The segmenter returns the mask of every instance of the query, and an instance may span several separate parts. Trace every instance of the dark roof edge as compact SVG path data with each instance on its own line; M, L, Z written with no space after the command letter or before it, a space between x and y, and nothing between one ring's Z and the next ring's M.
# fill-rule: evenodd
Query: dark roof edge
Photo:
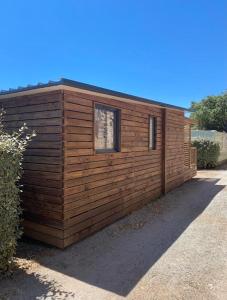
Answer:
M190 111L190 109L161 102L141 97L132 95L125 93L112 90L80 82L64 78L59 79L61 80L55 81L50 81L47 83L39 83L36 85L29 85L25 87L19 87L15 89L11 89L4 91L0 91L0 96L3 95L11 94L41 88L51 87L53 86L64 85L81 89L85 90L109 95L137 101L156 105L163 107L180 110L186 111Z
M63 78L59 81L61 81L61 84L73 87L79 88L90 91L106 94L123 98L131 99L137 101L144 102L160 106L165 107L167 107L180 110L189 111L191 111L189 109L161 102L145 98L128 94L126 93L116 91L88 84L83 83L76 81Z

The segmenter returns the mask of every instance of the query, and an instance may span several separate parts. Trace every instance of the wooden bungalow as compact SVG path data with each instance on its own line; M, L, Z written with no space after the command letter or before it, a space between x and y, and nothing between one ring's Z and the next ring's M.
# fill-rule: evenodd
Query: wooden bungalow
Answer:
M22 195L24 214L24 231L26 235L57 247L63 248L91 234L185 182L196 174L196 152L190 145L190 131L191 121L184 117L184 108L89 85L65 79L59 81L0 92L0 105L6 110L5 125L8 130L18 129L25 121L29 128L33 129L38 133L26 152L23 165L24 173L22 182L24 187Z

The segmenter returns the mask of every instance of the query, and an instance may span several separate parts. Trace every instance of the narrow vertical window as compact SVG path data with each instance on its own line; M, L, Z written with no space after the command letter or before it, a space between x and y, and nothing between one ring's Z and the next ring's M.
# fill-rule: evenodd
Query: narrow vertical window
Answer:
M156 148L156 117L150 116L149 121L149 148L153 150L157 149Z
M106 152L119 151L119 110L106 106L100 105L96 105L95 108L95 150L98 152Z

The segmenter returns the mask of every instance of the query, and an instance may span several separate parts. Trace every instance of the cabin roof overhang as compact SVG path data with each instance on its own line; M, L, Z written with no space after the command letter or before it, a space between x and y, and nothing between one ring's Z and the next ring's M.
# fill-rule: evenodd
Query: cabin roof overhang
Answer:
M29 85L25 87L19 87L14 89L4 90L0 90L0 99L9 98L20 96L52 91L61 90L68 90L88 93L89 94L101 96L105 95L105 97L128 101L134 101L150 105L177 110L186 111L190 111L190 109L154 100L133 95L104 88L68 79L63 78L57 81L50 81L47 83L39 83L35 85Z

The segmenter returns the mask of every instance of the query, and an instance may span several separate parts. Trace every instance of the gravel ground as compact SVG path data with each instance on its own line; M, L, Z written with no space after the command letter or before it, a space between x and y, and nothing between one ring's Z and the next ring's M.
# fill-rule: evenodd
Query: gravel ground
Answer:
M37 242L27 240L20 243L17 256L17 260L19 267L12 279L2 280L0 284L0 299L78 299L87 300L144 299L163 299L194 299L198 300L227 299L227 168L223 167L219 170L199 171L197 177L172 192L81 242L62 251L49 247Z

